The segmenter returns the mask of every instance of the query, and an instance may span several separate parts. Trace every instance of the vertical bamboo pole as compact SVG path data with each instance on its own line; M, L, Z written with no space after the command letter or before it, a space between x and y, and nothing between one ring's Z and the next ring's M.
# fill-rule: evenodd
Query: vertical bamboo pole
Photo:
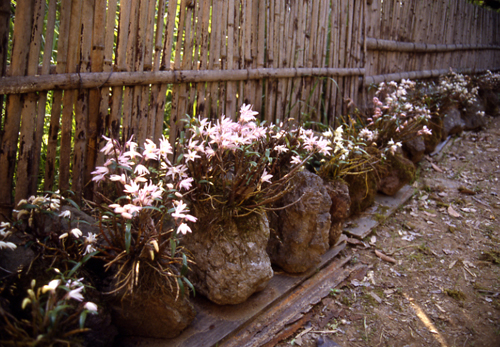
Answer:
M155 40L155 47L153 67L153 71L159 71L160 67L161 57L161 53L164 27L165 5L166 7L165 0L159 0L158 5L157 21L156 25ZM161 85L156 84L152 86L151 105L150 110L153 123L152 127L154 132L153 141L158 142L163 132L163 126L164 114L163 109L159 113L158 106L158 101L159 93Z
M98 150L98 136L105 133L99 134L99 130L103 129L101 124L103 119L100 113L102 89L96 88L89 90L88 107L88 119L87 136L88 140L86 152L85 166L85 170L83 178L84 188L84 194L85 198L91 200L93 197L93 188L91 172L96 165ZM91 67L90 68L92 72L103 72L104 62L105 38L107 28L102 31L102 24L106 22L106 0L95 0L93 17L94 16L92 35Z
M267 48L267 61L266 68L275 68L275 53L277 56L276 47L276 39L279 29L278 22L275 18L279 17L275 11L275 6L279 6L279 0L274 3L270 2L266 2L267 6L268 19L267 22L267 35L266 39L268 43ZM275 111L276 79L269 79L266 81L265 92L265 104L264 106L266 111L263 118L268 122L274 122Z
M208 63L209 24L210 14L210 0L202 0L200 12L201 12L201 40L199 44L200 55L200 59L199 69L203 70L207 69ZM196 87L197 91L197 101L196 114L198 115L207 116L206 106L206 96L205 87L206 83L198 83ZM237 45L234 47L238 47Z
M170 141L174 149L176 148L175 143L180 133L182 127L181 120L182 115L179 113L180 107L179 109L180 85L178 84L174 84L172 90L172 102L170 124ZM185 25L186 17L186 0L181 0L180 9L180 18L178 26L177 35L177 40L175 48L174 66L174 70L179 70L181 67L181 58L183 47L183 37ZM174 153L174 157L177 155Z
M298 23L297 28L294 32L294 40L295 46L290 51L290 66L300 68L304 67L304 53L305 29L306 21L305 17L308 11L303 8L308 4L299 0L296 6L296 16ZM295 78L290 80L288 87L287 94L290 98L290 102L288 108L288 118L292 118L300 121L300 98L302 87L303 87L302 78Z
M63 90L55 90L53 96L49 133L45 167L45 173L44 190L49 191L54 190L55 175L56 167L56 158L58 143L58 137L60 126L61 107L63 100ZM72 0L63 0L61 4L59 32L64 34L58 36L57 49L57 57L56 74L67 73L68 52L72 7Z
M0 77L6 76L7 64L7 56L9 36L10 17L11 13L10 5L10 1L2 1L0 4ZM0 127L3 123L4 95L0 95ZM0 129L0 144L2 141L3 133Z
M130 9L130 21L127 29L128 31L126 45L126 54L125 61L126 71L134 71L136 58L136 45L138 33L137 32L139 16L139 4L140 0L131 0ZM137 116L137 103L134 97L135 86L125 86L123 96L123 108L122 131L122 141L127 141L132 136L133 126L132 120Z
M276 7L275 13L278 13L278 20L279 34L276 43L275 59L277 60L277 66L278 68L286 66L288 57L286 50L288 46L292 44L290 40L289 22L292 15L290 8L285 4L285 0L280 0L275 4L280 7ZM287 83L286 79L280 79L276 81L277 87L275 120L283 120L286 101L286 85ZM284 40L280 38L286 37L288 33L288 40ZM288 43L287 47L284 43Z
M227 9L228 7L228 0L222 0L220 4L221 21L220 44L220 69L227 69L227 60L228 54L227 49L228 17ZM227 82L221 81L219 84L219 113L218 117L223 114L227 115L226 109L227 91Z
M252 49L252 31L254 16L254 9L253 2L259 0L247 0L242 2L242 18L243 38L242 56L243 68L247 69L251 69L253 64ZM255 99L255 93L253 81L244 80L243 85L243 103L248 104L253 104Z
M149 0L148 5L147 24L145 36L146 36L145 41L143 71L153 71L153 53L155 50L154 34L155 18L156 6L157 8L156 0ZM142 119L147 118L147 126L141 125L146 127L146 137L151 139L154 141L158 141L155 137L155 123L156 117L155 113L156 109L152 102L153 98L153 86L143 86L143 92L141 100L141 109L144 113Z
M34 170L33 166L34 156L34 146L36 107L38 97L36 93L28 93L25 97L23 108L21 114L21 123L19 145L19 151L17 165L15 200L16 205L19 200L29 196L36 192L36 188L31 185L32 180L29 176ZM37 74L41 39L45 9L45 0L36 0L34 9L33 24L29 49L29 53L27 71L27 75L33 75Z
M90 181L91 173L91 168L86 168L86 152L88 143L87 140L87 131L89 111L89 89L79 89L77 100L75 107L75 125L74 148L72 182L72 189L78 202L81 200L82 195L85 184L85 175ZM84 73L90 71L91 54L92 46L92 34L94 7L94 0L87 0L83 2L82 11L82 18L81 27L79 72Z
M339 17L340 7L338 2L332 2L332 7L330 17L331 34L330 37L330 51L329 62L328 66L334 68L338 67L339 41L340 41L339 36L340 29L339 22ZM338 77L336 77L335 80L328 80L327 85L327 91L328 101L327 110L328 124L334 127L336 116L336 104L338 89Z
M265 2L261 1L254 2L255 10L254 30L253 31L253 43L252 48L254 64L254 67L260 68L264 68L264 64L266 44L265 38L266 32L266 7ZM262 79L258 79L255 83L255 89L254 109L262 113L263 109L263 87L264 83ZM265 118L265 115L261 115L261 117Z
M134 86L134 98L130 132L136 135L139 145L142 145L148 135L148 116L149 86ZM139 0L139 11L137 19L137 35L135 45L135 54L134 71L144 71L145 59L147 28L150 0Z
M112 88L101 88L101 96L99 108L98 136L97 139L96 150L101 149L105 140L99 135L109 134L107 135L113 138L119 138L119 118L111 118L111 113L108 109L110 108L110 100L112 95L114 96L115 90ZM103 57L103 64L102 71L111 74L113 73L113 59L115 23L117 6L117 0L109 0L107 7ZM104 161L104 155L98 155L96 164ZM121 88L117 87L116 92L119 97L118 101L121 102ZM99 54L98 49L97 49L95 54ZM114 108L120 109L119 105ZM117 116L118 112L114 114Z
M231 70L235 68L235 56L234 52L235 48L235 36L237 36L237 30L235 31L235 0L229 0L227 8L227 16L228 20L227 25L228 28L227 33L228 38L227 41L227 69ZM227 82L226 103L226 115L232 119L236 119L236 82L230 82Z
M33 169L31 173L31 190L36 190L38 183L38 178L40 169L39 167L42 143L42 139L44 134L45 110L47 99L47 92L40 92L38 104L36 121L35 148L34 160L32 165ZM45 42L42 66L41 75L45 75L49 74L51 59L53 43L56 14L56 0L49 0L47 19L45 34Z
M2 219L10 215L12 206L12 198L13 178L17 151L18 135L20 127L21 114L25 96L21 94L13 94L8 96L7 101L6 113L4 120L4 132L1 145L0 156L0 183L0 215ZM33 17L34 3L29 0L19 0L17 5L13 36L13 45L11 57L11 65L10 76L20 76L25 75L27 66L29 48Z
M194 31L195 21L193 17L194 15L194 6L186 6L185 32L183 46L183 52L181 66L181 70L187 70L192 69L193 61L192 62L193 57L194 43L193 41L195 32ZM193 106L193 102L189 98L189 83L181 83L179 87L179 110L178 112L180 120L184 119L186 114L191 115Z
M71 137L73 118L73 109L77 94L77 90L66 90L63 99L63 107L61 127L60 157L59 176L59 188L62 194L71 188L69 183L70 173L72 141ZM78 71L78 60L80 37L82 14L82 0L72 0L70 28L68 45L67 68L67 73L73 73Z
M208 70L220 70L221 68L220 60L221 56L221 32L222 24L220 15L212 16L211 21L211 32L209 45L210 49L209 54L209 59ZM219 94L219 82L212 82L208 84L209 93L209 103L210 107L209 112L211 118L214 119L220 117L219 102L220 95ZM219 14L222 11L221 4L218 0L212 3L212 14L215 13Z

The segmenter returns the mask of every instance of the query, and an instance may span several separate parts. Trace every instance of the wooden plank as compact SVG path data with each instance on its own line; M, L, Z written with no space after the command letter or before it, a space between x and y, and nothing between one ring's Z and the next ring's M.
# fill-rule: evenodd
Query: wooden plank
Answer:
M288 275L284 273L276 273L267 285L266 289L253 295L243 304L219 306L201 297L197 296L192 299L197 312L196 320L179 336L173 339L165 340L141 338L127 338L123 343L139 344L144 347L157 347L164 346L167 340L170 347L202 347L215 345L224 338L229 343L235 342L238 347L239 340L237 332L247 326L260 317L269 317L271 313L282 313L285 302L289 302L291 295L295 299L303 298L294 308L299 308L301 304L314 303L323 291L329 285L328 292L332 287L332 282L326 278L334 279L337 275L340 282L346 277L340 268L347 260L346 258L340 259L336 258L340 251L346 247L345 236L339 243L322 256L322 260L318 266L302 274ZM287 310L284 314L290 314L291 310Z
M374 205L359 215L350 220L351 223L347 222L344 231L349 235L362 239L369 235L372 230L380 224L379 219L374 219L374 214L377 213L385 217L390 216L397 208L405 203L414 193L413 187L406 185L395 195L391 197L383 195L377 195Z

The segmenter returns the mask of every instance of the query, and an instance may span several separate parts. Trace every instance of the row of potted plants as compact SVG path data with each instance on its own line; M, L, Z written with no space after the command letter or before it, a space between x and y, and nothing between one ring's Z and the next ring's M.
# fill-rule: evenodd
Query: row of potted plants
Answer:
M444 138L455 132L482 126L485 109L492 115L498 111L498 95L493 91L500 83L499 77L490 73L475 79L453 73L436 83L407 81L383 83L373 91L373 103L366 113L346 116L337 128L317 125L313 129L289 120L276 124L260 123L250 105L242 105L238 121L223 116L216 121L192 117L185 120L185 130L174 143L163 137L157 144L148 139L141 147L132 137L125 144L109 137L102 151L104 164L93 171L97 201L88 202L83 211L67 196L52 192L20 202L15 221L2 224L0 246L1 267L7 272L2 281L1 317L7 323L0 330L1 341L74 341L79 338L94 345L107 345L116 333L167 338L176 336L191 323L196 314L189 298L190 293L204 296L220 305L242 303L254 293L264 289L273 275L273 264L291 273L301 273L316 265L320 256L337 243L345 219L364 210L373 203L376 192L392 195L415 177L415 164ZM9 268L5 265L15 252L17 258ZM35 282L28 284L28 279L37 277Z

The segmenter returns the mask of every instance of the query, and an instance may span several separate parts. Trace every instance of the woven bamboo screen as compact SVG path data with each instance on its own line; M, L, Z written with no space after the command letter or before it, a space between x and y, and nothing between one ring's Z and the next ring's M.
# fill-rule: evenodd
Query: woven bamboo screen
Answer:
M15 202L40 190L73 190L78 196L92 197L91 171L102 160L98 153L104 135L128 140L132 134L140 144L148 137L156 140L166 132L174 142L186 114L214 118L223 114L235 118L240 104L249 103L268 121L291 118L335 124L335 117L362 103L363 79L396 71L411 71L439 66L490 68L500 65L494 51L482 49L440 53L408 52L380 49L384 44L394 45L393 41L454 44L499 45L498 14L467 6L466 1L323 0L19 0L11 5L2 0L0 7L0 71L0 97L1 124L0 141L0 207L4 213L13 208Z

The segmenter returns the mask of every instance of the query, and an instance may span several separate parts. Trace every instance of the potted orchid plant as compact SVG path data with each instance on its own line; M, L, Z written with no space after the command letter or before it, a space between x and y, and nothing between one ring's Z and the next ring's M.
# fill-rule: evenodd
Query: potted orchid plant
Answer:
M294 125L292 121L277 125L263 125L256 118L257 112L251 110L251 105L242 105L238 122L223 116L215 122L195 117L187 119L184 133L178 145L184 150L177 160L185 166L187 174L193 179L192 188L185 196L197 221L193 226L193 233L184 235L182 243L194 256L195 264L190 278L199 291L217 304L235 304L245 301L251 294L264 288L273 274L266 248L269 236L269 226L265 210L292 188L290 181L308 159L316 152L327 153L330 149L325 140L316 136L313 132Z

